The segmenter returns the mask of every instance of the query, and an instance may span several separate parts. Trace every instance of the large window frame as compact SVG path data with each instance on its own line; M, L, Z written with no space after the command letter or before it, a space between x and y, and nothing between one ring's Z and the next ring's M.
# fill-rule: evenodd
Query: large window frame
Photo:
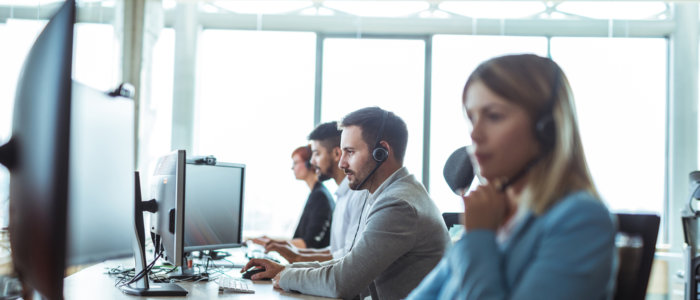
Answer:
M664 222L661 243L673 243L675 249L683 240L676 235L680 227L670 220L676 218L680 207L687 201L687 195L681 192L687 184L687 173L680 165L692 165L693 170L698 167L697 126L698 115L692 116L682 122L674 123L672 116L684 110L694 111L697 107L697 83L676 82L686 77L697 81L697 70L683 70L683 64L689 62L697 63L698 4L689 3L672 5L665 17L654 20L623 20L579 18L561 19L534 18L528 19L481 19L465 17L449 20L412 17L408 18L362 17L347 15L339 15L332 20L326 16L305 16L298 14L283 15L270 15L200 11L197 16L199 27L211 29L228 29L309 31L317 33L317 54L314 123L319 123L322 103L321 77L323 50L322 44L325 37L344 35L350 37L370 38L374 36L405 39L416 38L424 40L426 45L425 71L423 171L423 184L430 189L430 151L431 75L432 36L438 34L508 35L560 37L565 36L592 37L650 37L665 38L669 40L667 86L669 92L666 101L669 115L666 129L666 190L664 202ZM37 19L47 19L50 14L28 7L0 7L0 22L9 17L8 13L12 12L14 18ZM104 23L119 10L115 7L100 7L97 13L79 14L81 23ZM174 27L177 18L173 9L164 9L161 16L166 27ZM686 143L675 144L693 134L696 136ZM685 146L692 148L685 151L674 149ZM688 124L695 127L691 130L683 129ZM694 37L688 38L685 33L690 33ZM128 44L139 39L124 41Z

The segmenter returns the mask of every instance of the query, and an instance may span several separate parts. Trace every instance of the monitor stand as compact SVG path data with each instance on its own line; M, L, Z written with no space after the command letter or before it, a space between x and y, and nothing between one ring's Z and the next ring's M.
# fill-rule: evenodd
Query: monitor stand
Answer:
M167 276L167 278L172 279L185 279L183 280L194 278L192 277L196 276L194 269L192 268L188 262L188 261L192 262L189 258L190 253L185 253L183 256L183 260L180 267L178 267L176 271L170 272Z
M135 274L139 274L146 269L145 247L145 232L143 216L144 211L157 212L157 205L154 200L142 202L140 188L139 172L135 172L135 215L134 219L135 241L133 245L135 264ZM121 289L125 294L140 296L185 296L189 292L177 284L169 283L150 284L147 274L133 284L122 286Z

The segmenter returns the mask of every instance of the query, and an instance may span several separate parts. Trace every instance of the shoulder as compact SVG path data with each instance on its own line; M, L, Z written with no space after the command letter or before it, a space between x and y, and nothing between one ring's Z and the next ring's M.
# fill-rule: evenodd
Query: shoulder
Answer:
M319 183L314 186L314 187L310 193L309 197L309 201L315 202L316 201L327 201L332 199L332 197L330 193L324 185L320 183Z
M407 175L395 181L380 193L383 193L374 201L372 209L374 211L390 208L394 210L400 210L414 217L418 215L418 211L430 204L432 204L432 200L421 183L415 180L414 175Z
M564 230L584 226L589 227L589 229L595 229L614 232L614 224L613 217L603 202L586 191L575 191L566 195L552 207L542 216L546 223L553 226L547 227Z
M383 191L384 195L380 198L389 199L393 199L396 201L405 201L413 204L426 200L430 200L430 197L421 182L418 182L413 175L410 174L395 181Z

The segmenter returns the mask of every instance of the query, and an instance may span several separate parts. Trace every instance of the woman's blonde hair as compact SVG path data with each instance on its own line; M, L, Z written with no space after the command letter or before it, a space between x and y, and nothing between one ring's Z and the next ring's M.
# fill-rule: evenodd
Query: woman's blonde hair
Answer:
M574 101L568 80L557 64L550 59L530 54L499 56L483 62L470 76L464 88L462 100L465 107L467 90L474 82L482 82L493 92L505 99L522 107L526 110L533 124L533 136L544 135L552 144L540 141L542 157L529 171L530 181L526 184L522 196L525 204L532 208L536 214L543 214L566 194L576 190L585 190L599 198L588 169L577 124ZM553 118L553 125L547 130L536 129L536 123L544 118Z

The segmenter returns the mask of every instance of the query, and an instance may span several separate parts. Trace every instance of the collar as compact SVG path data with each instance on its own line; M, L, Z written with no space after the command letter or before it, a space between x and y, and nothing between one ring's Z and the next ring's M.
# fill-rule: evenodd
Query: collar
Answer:
M376 189L374 193L369 194L369 198L368 200L369 204L373 203L380 195L381 197L382 192L395 182L409 175L408 169L404 166L397 170L391 175Z
M349 186L349 182L347 176L345 176L343 180L342 180L335 193L336 197L342 197L346 195L350 190Z
M510 231L508 235L505 239L501 241L501 249L507 249L513 246L521 236L523 231L527 230L530 226L536 217L533 211L526 207L519 207L518 210L517 215L512 217L516 220L511 226Z

